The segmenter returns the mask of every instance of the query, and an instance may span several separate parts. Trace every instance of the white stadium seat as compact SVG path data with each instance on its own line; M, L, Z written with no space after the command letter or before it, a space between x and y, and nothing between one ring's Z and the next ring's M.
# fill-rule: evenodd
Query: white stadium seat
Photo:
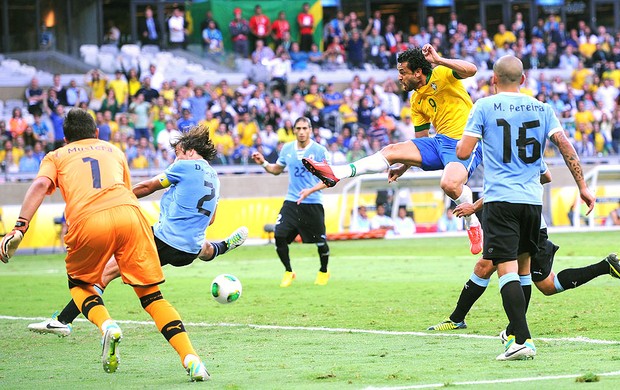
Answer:
M141 50L139 46L135 44L126 44L121 47L121 53L130 57L136 57L140 56Z
M98 67L103 71L107 73L114 73L119 67L117 61L116 56L110 53L98 53Z

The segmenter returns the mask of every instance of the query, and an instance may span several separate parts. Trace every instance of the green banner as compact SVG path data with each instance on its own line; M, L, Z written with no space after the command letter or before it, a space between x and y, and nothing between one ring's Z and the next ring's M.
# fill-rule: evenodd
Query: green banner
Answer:
M242 9L242 17L249 22L250 17L254 14L254 7L258 4L262 7L262 11L269 18L272 23L277 17L280 11L284 11L291 27L291 35L293 41L299 41L299 30L297 22L297 15L302 9L304 3L310 4L310 12L314 17L315 26L314 33L314 41L322 49L323 27L323 10L320 0L263 0L258 3L256 1L238 0L213 0L197 3L192 3L189 8L193 22L193 32L190 37L192 43L202 43L200 25L205 18L206 12L210 10L220 29L223 35L225 50L232 51L232 44L228 26L233 18L233 12L236 7Z

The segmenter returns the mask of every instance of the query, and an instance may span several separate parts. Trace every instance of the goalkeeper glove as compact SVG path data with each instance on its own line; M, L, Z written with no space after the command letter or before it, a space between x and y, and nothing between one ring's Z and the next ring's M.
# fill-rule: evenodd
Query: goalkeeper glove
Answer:
M4 236L0 244L0 260L5 263L8 263L9 259L14 255L18 247L22 240L25 233L28 229L29 225L29 221L24 218L19 217L16 223L14 228L11 232Z

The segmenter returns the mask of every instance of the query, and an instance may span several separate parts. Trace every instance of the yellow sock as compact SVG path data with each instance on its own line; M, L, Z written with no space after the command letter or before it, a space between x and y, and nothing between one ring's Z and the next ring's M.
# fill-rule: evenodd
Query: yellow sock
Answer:
M76 305L88 320L97 325L100 330L104 321L111 319L110 315L105 306L102 299L92 286L75 286L69 290Z
M197 355L193 347L179 315L175 308L166 300L162 296L159 288L155 286L146 288L138 287L134 288L140 299L145 310L153 319L158 329L176 351L179 355L182 363L188 354Z

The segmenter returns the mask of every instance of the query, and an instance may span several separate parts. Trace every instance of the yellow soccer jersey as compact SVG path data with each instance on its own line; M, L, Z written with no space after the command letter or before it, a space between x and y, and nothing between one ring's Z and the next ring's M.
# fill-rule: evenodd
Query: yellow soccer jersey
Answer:
M428 77L426 85L413 93L410 100L413 123L416 131L429 130L431 122L438 133L454 139L461 139L469 113L473 104L469 95L461 82L449 68L442 66L437 66Z

